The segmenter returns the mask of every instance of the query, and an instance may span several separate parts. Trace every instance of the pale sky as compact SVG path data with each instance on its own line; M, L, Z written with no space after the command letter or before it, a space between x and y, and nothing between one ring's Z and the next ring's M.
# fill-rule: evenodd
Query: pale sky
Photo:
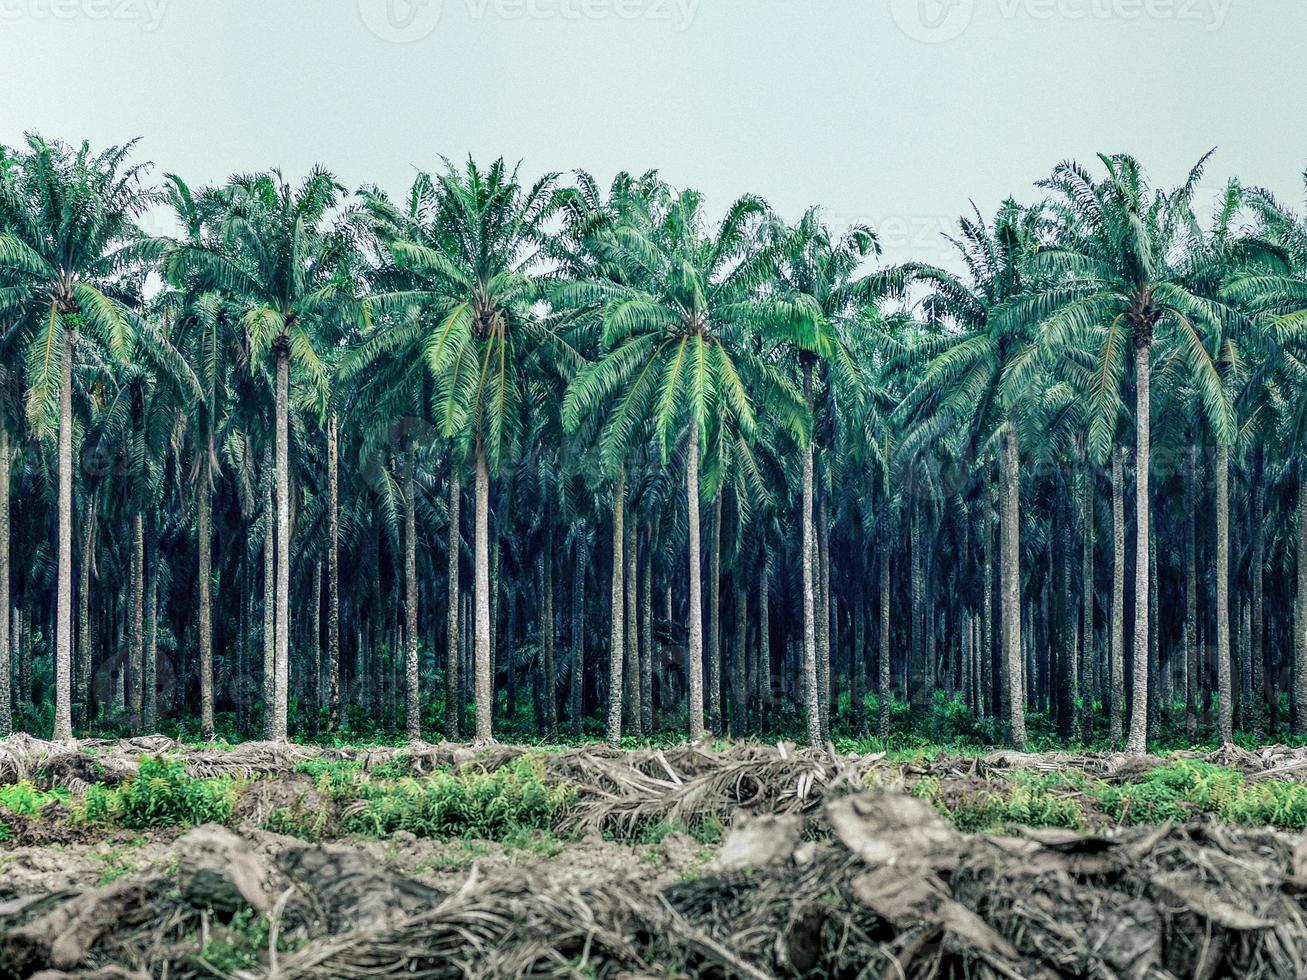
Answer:
M1204 150L1219 146L1207 183L1212 193L1233 173L1300 204L1307 153L1306 0L424 0L0 0L0 141L14 143L26 130L100 145L142 136L141 156L197 185L276 164L292 176L321 161L352 188L369 181L402 193L416 169L436 168L440 156L521 159L525 175L584 167L605 181L620 169L658 168L674 185L698 187L718 212L741 192L758 192L790 220L811 204L822 205L833 225L865 220L881 228L889 260L946 258L939 236L974 200L988 212L1007 194L1034 200L1033 183L1061 159L1124 150L1137 154L1157 182L1176 183Z

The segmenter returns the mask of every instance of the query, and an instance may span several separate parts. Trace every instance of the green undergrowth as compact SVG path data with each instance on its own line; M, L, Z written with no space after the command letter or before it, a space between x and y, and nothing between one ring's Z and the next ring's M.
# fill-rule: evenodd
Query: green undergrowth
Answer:
M551 833L577 797L574 787L546 775L543 761L538 755L524 755L492 771L473 766L414 776L404 756L366 772L357 760L309 760L297 766L288 790L294 801L271 809L264 822L268 829L312 840L356 834L384 839L400 831L435 839L469 838L496 841L530 841L535 834ZM11 839L15 832L5 816L29 820L39 817L71 828L138 829L187 827L209 822L231 824L258 783L286 781L285 775L248 780L222 776L203 778L189 776L180 757L146 757L136 774L119 786L93 785L78 799L63 790L46 791L29 782L0 787L0 842Z
M240 785L237 780L229 777L196 778L185 774L183 760L161 756L142 758L137 775L117 787L91 786L81 800L72 804L73 823L118 826L134 829L160 828L197 825L208 822L227 823L234 814Z
M6 813L18 818L36 818L48 805L64 803L68 798L68 792L61 789L47 792L38 788L29 781L22 781L18 783L0 786L0 843L4 843L13 838L13 827L11 822L2 818Z
M923 777L914 784L911 791L936 805L959 829L972 832L999 830L1007 826L1058 827L1085 830L1106 824L1125 826L1187 821L1204 814L1235 825L1268 826L1296 832L1307 828L1307 784L1286 780L1250 780L1236 770L1191 760L1182 760L1152 770L1126 782L1112 783L1075 770L1047 772L1022 772L981 781Z
M402 758L366 773L358 762L313 760L297 765L297 773L311 777L316 793L302 795L293 804L272 810L267 823L270 829L311 840L334 835L357 834L384 838L401 831L436 839L469 838L502 841L535 831L552 832L563 812L576 801L575 787L548 777L539 756L524 755L492 771L470 766L418 776L408 775Z

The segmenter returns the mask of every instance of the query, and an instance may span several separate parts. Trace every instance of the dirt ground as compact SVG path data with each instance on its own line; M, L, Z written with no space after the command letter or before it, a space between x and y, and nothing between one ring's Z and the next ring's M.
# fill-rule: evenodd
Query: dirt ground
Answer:
M1307 844L1299 834L1229 826L1215 820L1091 831L1010 827L999 833L966 835L881 770L881 761L779 746L695 747L638 753L580 750L551 757L548 771L583 788L555 834L521 836L509 844L472 840L434 841L401 831L381 841L357 836L315 844L260 828L266 809L304 791L293 761L313 752L297 747L250 746L224 753L185 753L188 771L258 774L264 796L243 806L230 825L143 832L101 830L0 846L0 976L230 978L732 977L1183 978L1307 976ZM85 775L126 779L135 756L170 748L159 744L94 746L75 757L35 745L0 743L0 781L19 770L73 787ZM1000 771L1067 765L1065 758L995 756L931 761L924 768L956 779ZM416 772L462 763L493 768L522 750L434 747L404 754ZM1253 779L1268 771L1293 780L1307 773L1296 750L1230 759ZM687 826L708 816L726 828L719 844L678 832L636 836L653 821ZM1079 757L1077 766L1104 775L1138 771L1138 761ZM364 765L393 763L395 750L377 750Z

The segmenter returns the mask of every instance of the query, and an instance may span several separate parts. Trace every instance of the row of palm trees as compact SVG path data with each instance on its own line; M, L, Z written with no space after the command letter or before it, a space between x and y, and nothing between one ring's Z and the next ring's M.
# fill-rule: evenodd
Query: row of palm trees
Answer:
M682 725L690 735L782 730L794 718L816 745L838 724L887 736L896 698L925 720L936 692L1023 747L1029 710L1069 738L1107 737L1138 753L1169 716L1230 741L1237 725L1261 738L1280 723L1282 692L1294 731L1307 731L1307 474L1302 426L1307 223L1264 191L1230 182L1209 218L1194 207L1206 157L1178 187L1154 189L1129 155L1058 165L1032 198L959 221L956 272L916 262L885 266L873 228L829 229L815 209L787 225L759 197L743 196L714 221L697 192L674 190L655 173L620 175L605 189L585 172L524 183L503 161L423 172L402 199L370 186L352 195L322 168L295 185L271 170L195 191L174 174L153 185L132 144L96 151L33 137L0 155L0 600L0 728L143 731L197 716L204 736L382 727L491 740L497 728L551 738L599 714L608 739ZM176 219L174 238L147 236L140 220L164 208Z

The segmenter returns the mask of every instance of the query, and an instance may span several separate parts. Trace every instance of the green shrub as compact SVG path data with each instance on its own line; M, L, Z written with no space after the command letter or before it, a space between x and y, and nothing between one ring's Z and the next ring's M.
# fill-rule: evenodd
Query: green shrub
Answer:
M68 794L63 790L48 792L39 789L29 781L25 780L18 783L0 787L0 806L17 816L30 817L37 816L46 805L57 800L67 800Z
M1183 822L1198 808L1194 796L1194 770L1185 763L1153 769L1135 782L1118 785L1097 784L1089 790L1097 806L1115 822L1125 825L1150 824L1168 822Z
M344 808L340 830L384 837L400 829L431 838L474 837L499 841L520 830L551 830L559 813L573 802L576 794L570 786L547 783L540 759L524 756L494 771L464 770L457 773L437 773L421 778L406 777L390 782L364 782L357 785L358 801Z
M197 779L186 774L181 760L159 756L142 758L137 774L115 790L97 784L89 788L75 814L77 820L88 823L112 823L135 829L189 825L211 822L226 823L236 809L237 781L224 777Z

